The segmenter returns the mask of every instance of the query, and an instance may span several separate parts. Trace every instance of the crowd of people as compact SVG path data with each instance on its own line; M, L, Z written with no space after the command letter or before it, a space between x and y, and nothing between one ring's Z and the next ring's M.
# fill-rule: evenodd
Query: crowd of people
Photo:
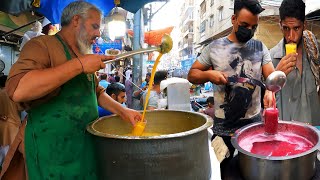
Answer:
M140 111L145 105L150 110L165 108L158 103L161 98L160 83L168 77L167 71L156 71L153 84L149 84L151 74L147 73L145 79L136 91L133 91L132 74L131 68L118 66L109 74L101 73L96 76L96 72L106 67L102 60L114 59L113 56L91 54L93 40L100 36L100 27L101 11L91 4L83 1L74 1L63 10L61 18L62 30L53 36L42 36L36 37L27 42L22 49L18 60L12 67L8 77L1 76L0 105L0 163L2 167L0 178L7 179L46 179L97 179L94 149L92 137L84 131L88 123L100 117L117 114L124 120L130 122L133 126L142 119ZM199 111L214 118L213 139L218 136L222 138L229 151L230 156L225 158L221 163L221 175L224 180L229 163L234 155L235 149L231 143L231 137L236 130L250 123L262 121L262 108L271 107L273 101L276 97L281 119L289 121L293 120L307 123L316 126L320 126L320 101L318 88L320 84L319 69L320 60L318 42L312 32L306 30L305 9L305 3L301 0L283 0L279 10L280 14L280 28L283 34L283 39L273 48L269 51L263 42L252 38L257 28L259 20L259 14L264 11L258 0L234 0L234 14L231 19L232 25L232 32L227 36L214 40L206 46L189 71L188 80L195 85L211 82L215 84L213 96L207 98L207 108ZM267 77L276 70L283 71L287 76L287 82L284 88L274 97L273 93L267 90L262 94L260 86L253 81L246 83L228 83L228 77L240 77L260 80ZM297 53L286 54L284 46L288 43L297 43ZM146 105L146 89L151 85L151 94ZM140 107L133 109L133 100L139 101ZM22 114L28 112L26 119Z
M132 72L130 68L126 71L131 73L123 73L129 75L124 77L124 83L120 81L112 81L111 78L107 78L108 74L102 73L99 74L100 79L99 84L105 88L108 95L121 104L126 107L133 108L139 110L143 110L144 105L146 101L147 88L149 87L149 82L151 75L149 72L146 74L145 79L141 84L136 91L133 91L134 85L132 78ZM147 110L152 110L160 108L159 103L159 99L165 98L160 90L160 85L161 81L167 79L168 73L164 70L160 70L155 73L154 82L150 92L150 96L148 101ZM99 110L99 117L100 117L112 114L112 113L98 106ZM118 72L116 68L115 71L112 71L115 76L111 76L119 80ZM137 100L138 102L136 107L133 107L133 100ZM121 100L120 101L118 96L120 92L123 92ZM112 96L113 93L116 96Z

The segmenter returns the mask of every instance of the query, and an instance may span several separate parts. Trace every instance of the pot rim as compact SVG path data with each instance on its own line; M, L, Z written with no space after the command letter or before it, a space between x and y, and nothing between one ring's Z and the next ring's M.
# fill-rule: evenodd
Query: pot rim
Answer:
M318 138L318 142L310 149L302 153L296 154L297 155L279 156L266 156L254 154L247 151L240 147L240 146L237 142L238 137L241 133L250 128L256 126L263 124L263 122L258 122L249 124L237 130L231 138L231 142L234 147L240 152L248 156L257 158L261 159L270 160L285 160L297 158L310 154L318 150L320 146L320 133L318 129L314 127L304 123L295 121L284 121L280 120L279 123L286 124L292 124L299 125L312 130L317 134Z
M97 123L103 119L101 118L97 119L94 121L88 124L86 129L90 134L101 137L104 137L116 139L135 139L139 140L150 139L165 139L181 137L187 136L207 129L212 127L213 125L213 119L209 116L205 114L197 112L186 111L178 110L149 110L145 112L160 112L164 111L169 112L175 112L182 113L180 112L186 113L199 115L205 118L206 122L202 125L201 126L191 130L172 134L165 134L157 136L125 136L121 135L111 134L100 132L94 129L94 124ZM109 115L107 118L115 117L120 115ZM105 119L106 117L102 117Z

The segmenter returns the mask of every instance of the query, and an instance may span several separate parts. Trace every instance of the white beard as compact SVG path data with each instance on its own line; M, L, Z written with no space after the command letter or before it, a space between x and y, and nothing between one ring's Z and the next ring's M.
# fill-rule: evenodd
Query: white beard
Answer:
M81 39L77 39L77 43L80 53L84 55L89 54L93 54L92 47L92 45L82 41Z
M87 37L88 37L84 27L82 26L80 29L79 34L78 32L78 37L76 37L77 39L77 43L80 53L84 55L87 54L93 54L92 46L90 42L88 42Z

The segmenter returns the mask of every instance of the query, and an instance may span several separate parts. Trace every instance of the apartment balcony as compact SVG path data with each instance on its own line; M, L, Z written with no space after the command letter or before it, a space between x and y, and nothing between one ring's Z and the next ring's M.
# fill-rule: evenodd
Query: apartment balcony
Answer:
M190 28L186 30L184 31L185 30L181 30L181 32L179 36L179 42L182 42L180 43L185 44L187 42L192 42L194 38L194 33L193 28Z
M178 46L179 51L189 50L193 48L193 42L192 41L194 40L190 41L192 40L185 42L184 43L180 43Z
M192 3L185 3L183 9L182 7L180 16L184 19L184 17L185 17L192 12L193 12L194 6L194 4Z
M188 30L184 32L182 37L185 38L187 35L188 37L187 36L188 39L193 38L193 29L188 29Z
M181 49L192 48L193 47L193 43L192 42L188 42L188 43L183 44L183 48Z
M185 26L190 24L194 22L194 19L192 11L191 14L188 15L185 19L186 20L183 20L182 26Z

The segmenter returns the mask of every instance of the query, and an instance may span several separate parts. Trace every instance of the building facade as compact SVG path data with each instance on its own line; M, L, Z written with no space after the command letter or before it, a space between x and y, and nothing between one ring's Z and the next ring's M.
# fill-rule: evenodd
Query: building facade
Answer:
M196 20L195 24L195 32L194 45L196 53L200 53L204 46L211 42L213 40L225 36L231 32L231 28L232 26L231 21L231 17L233 13L233 6L234 0L197 0L195 10L200 13Z
M195 7L200 14L195 23L196 25L194 42L195 52L201 52L202 48L213 40L226 36L232 31L232 27L231 18L234 13L233 6L234 8L234 0L197 0L196 7ZM255 37L257 39L269 41L267 46L270 47L276 44L274 43L279 40L281 36L281 34L278 24L277 26L278 20L274 17L278 16L278 8L267 8L266 6L266 10L260 15L260 19L259 24ZM274 40L269 40L272 38Z
M197 17L197 13L195 11L195 1L197 0L186 0L181 7L180 12L180 24L179 22L180 36L178 44L179 56L179 57L181 64L181 68L187 70L189 69L194 61L195 57L194 48L194 42L193 44L194 38L194 27L195 17Z

